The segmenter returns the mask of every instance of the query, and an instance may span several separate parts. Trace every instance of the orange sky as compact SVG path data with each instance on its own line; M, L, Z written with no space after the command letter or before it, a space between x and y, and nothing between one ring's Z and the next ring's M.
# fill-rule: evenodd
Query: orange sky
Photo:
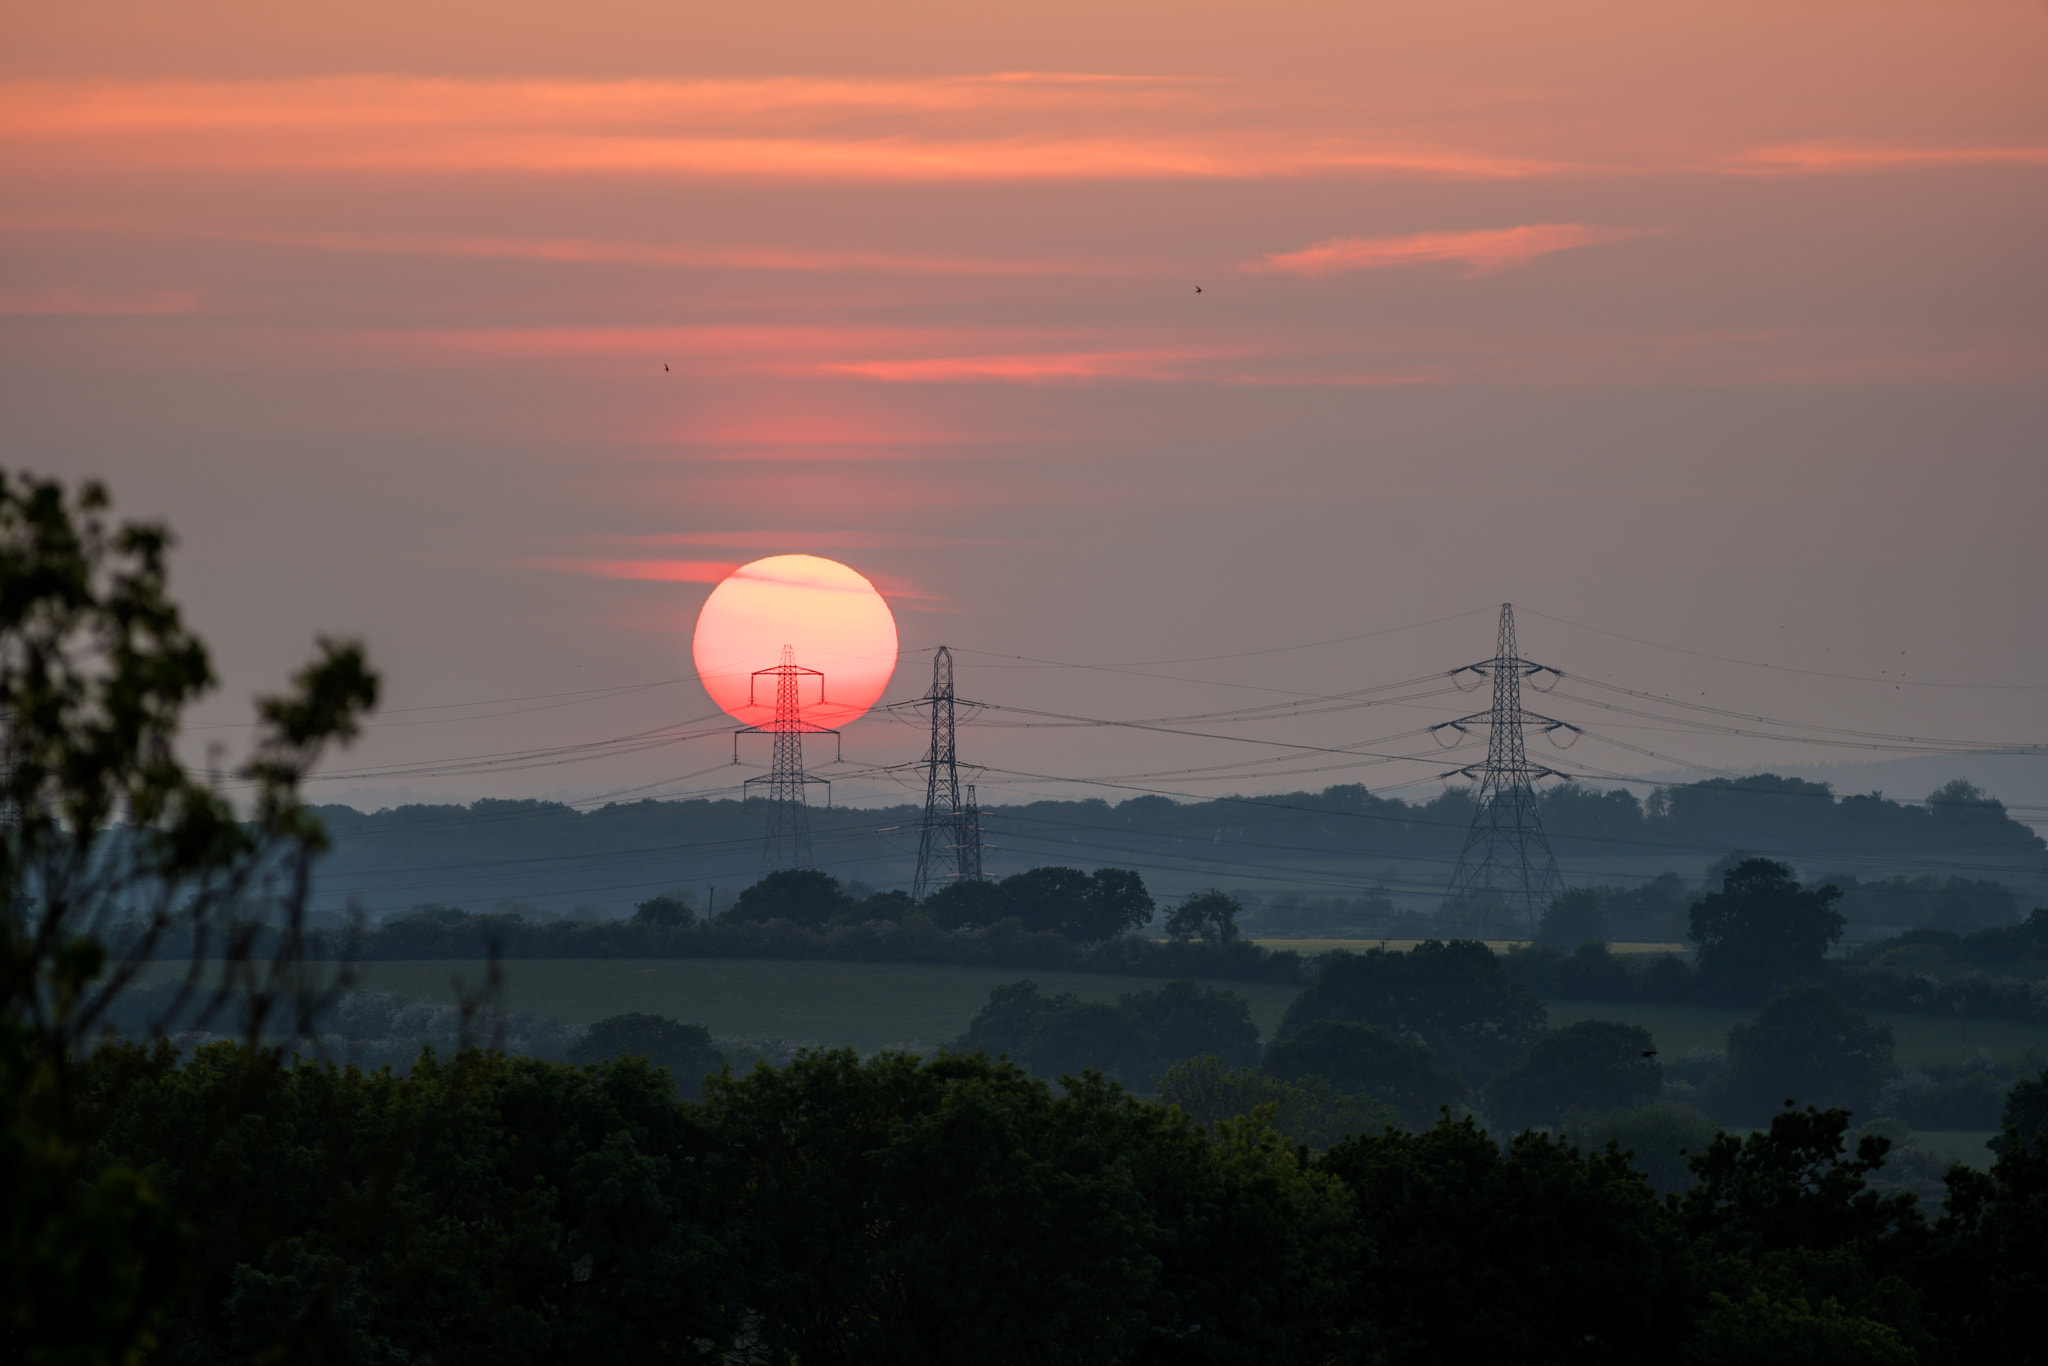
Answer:
M681 677L628 703L373 733L364 765L593 736L709 707L688 678L688 624L720 572L759 555L811 551L847 561L890 596L907 650L962 644L962 686L1010 689L1025 704L1135 716L1278 688L1322 694L1483 654L1484 624L1297 654L1166 668L1175 680L997 665L994 654L1097 663L1232 654L1424 620L1511 598L1630 635L1877 676L1901 657L1970 680L2048 678L2048 645L2016 624L2038 614L2048 381L2048 6L2037 0L1689 3L838 5L75 3L0 11L0 390L14 462L112 479L124 501L185 531L184 582L234 684L214 720L283 672L317 625L368 634L402 707ZM2047 731L2038 694L1823 686L1734 671L1707 686L1762 710L1967 735ZM1170 765L1171 747L990 734L1018 767L1065 774ZM1689 688L1699 663L1562 630L1547 643L1587 671ZM550 781L591 791L696 767L662 752ZM1764 762L1732 741L1697 741L1700 762Z

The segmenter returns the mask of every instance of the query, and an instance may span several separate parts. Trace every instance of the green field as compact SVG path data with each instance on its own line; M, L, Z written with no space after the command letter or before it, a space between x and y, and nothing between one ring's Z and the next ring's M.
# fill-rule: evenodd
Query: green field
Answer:
M574 1026L635 1010L705 1025L716 1037L765 1038L872 1049L892 1045L936 1047L959 1037L996 985L1029 978L1049 993L1070 991L1087 1000L1107 1000L1160 985L1158 979L1038 970L808 960L642 959L634 960L515 960L504 963L506 1008L551 1016ZM454 1000L453 980L458 976L472 986L483 979L483 963L439 960L365 963L359 971L364 988L409 996ZM1293 986L1221 983L1248 1000L1262 1034L1270 1035L1293 996Z
M1087 1000L1105 1000L1158 985L1156 979L1022 969L807 960L645 959L636 960L513 960L505 963L505 1006L583 1025L620 1012L644 1011L705 1025L714 1035L853 1046L866 1051L888 1045L938 1046L958 1037L996 985L1029 977L1049 993L1069 991ZM2048 1026L1918 1015L1875 1015L1894 1029L1898 1061L1907 1065L1962 1061L1985 1048L2001 1061L2016 1062L2030 1048L2048 1051ZM1728 1031L1745 1012L1705 1007L1549 1001L1553 1026L1588 1018L1625 1020L1648 1028L1668 1060L1697 1048L1724 1049ZM483 978L482 962L431 960L361 964L363 986L408 997L453 1000L456 977L473 986ZM1246 997L1263 1036L1270 1037L1297 989L1282 984L1212 983Z
M1896 1061L1908 1066L1964 1061L1983 1048L2002 1062L2016 1062L2031 1048L2048 1052L2048 1026L2014 1022L1959 1019L1955 1017L1873 1013L1870 1020L1893 1026ZM1576 1001L1550 1001L1550 1024L1557 1026L1585 1019L1621 1020L1647 1027L1667 1062L1696 1048L1725 1050L1729 1028L1746 1017L1748 1012L1697 1006L1629 1004Z

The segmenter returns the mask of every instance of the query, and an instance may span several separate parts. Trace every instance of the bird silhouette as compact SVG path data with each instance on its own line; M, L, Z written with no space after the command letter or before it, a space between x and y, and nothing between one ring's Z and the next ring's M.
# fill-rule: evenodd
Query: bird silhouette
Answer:
M1658 1050L1654 1049L1642 1051L1642 1056L1646 1059L1655 1058L1658 1054Z
M1201 287L1199 285L1195 287L1195 293L1199 294L1203 292Z
M670 367L666 362L664 365L664 372L666 373L670 372Z

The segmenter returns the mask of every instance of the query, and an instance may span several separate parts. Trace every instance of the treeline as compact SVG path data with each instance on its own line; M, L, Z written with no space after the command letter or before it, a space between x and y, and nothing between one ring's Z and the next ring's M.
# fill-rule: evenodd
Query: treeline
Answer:
M2039 1307L2048 1265L2048 1146L2017 1126L1990 1174L1951 1169L1942 1210L1868 1188L1887 1151L1877 1136L1844 1150L1849 1118L1839 1111L1786 1111L1751 1137L1716 1136L1691 1158L1684 1191L1667 1202L1622 1157L1535 1132L1499 1137L1468 1121L1357 1134L1313 1155L1251 1119L1205 1124L1091 1076L1056 1087L983 1056L822 1053L708 1082L701 1103L678 1100L665 1074L635 1058L581 1067L481 1053L424 1059L402 1078L218 1044L181 1063L169 1048L103 1048L82 1066L78 1092L99 1133L90 1179L123 1183L158 1222L137 1224L143 1277L104 1286L101 1307L138 1312L161 1360L490 1363L655 1361L1212 1363L1785 1362L1892 1364L2039 1360ZM66 1297L26 1301L28 1340L54 1346ZM87 1317L65 1339L77 1350L121 1325Z
M1869 796L1836 797L1827 785L1766 775L1661 788L1647 800L1565 783L1540 794L1540 815L1561 860L1616 880L1644 864L1695 869L1733 849L1793 862L1805 875L1881 883L1935 877L1936 895L1875 896L1868 908L1872 926L1941 923L1959 931L1997 922L1997 897L1949 898L1945 879L1989 880L2031 896L2048 890L2048 843L1967 782L1949 783L1920 804ZM319 808L334 846L317 873L317 904L336 908L353 902L380 916L428 901L487 907L519 901L595 919L678 884L707 889L741 885L758 865L762 812L731 800L624 802L587 812L539 801L482 801L469 807L415 806L368 814L344 807ZM1272 848L1349 880L1387 881L1401 910L1428 912L1471 822L1471 797L1455 790L1416 804L1347 784L1319 791L1191 803L1144 795L1113 805L1100 799L986 807L991 871L1005 874L1048 863L1136 867L1176 893L1237 876L1240 868L1273 863ZM909 884L914 860L885 830L918 823L920 811L839 809L811 812L813 839L822 867L885 885ZM1863 925L1864 906L1851 904L1852 920ZM1901 861L1922 867L1902 875Z
M1156 906L1140 875L1128 870L1043 867L994 881L948 884L920 903L898 890L853 897L837 879L809 869L772 873L745 888L716 917L699 918L693 893L680 890L642 901L628 920L534 920L517 911L473 913L449 906L423 905L359 933L329 928L308 933L305 948L312 957L381 960L452 958L818 958L1002 966L1244 981L1300 982L1308 974L1307 959L1291 950L1272 951L1244 941L1235 929L1236 902L1213 892L1222 916L1215 924L1163 942L1133 933L1153 920ZM194 948L190 939L167 935L159 945L160 956L184 957Z

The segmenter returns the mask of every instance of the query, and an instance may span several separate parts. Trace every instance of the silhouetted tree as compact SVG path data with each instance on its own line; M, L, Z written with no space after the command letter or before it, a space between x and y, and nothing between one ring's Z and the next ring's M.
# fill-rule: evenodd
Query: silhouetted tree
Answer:
M1609 925L1602 894L1594 888L1576 888L1563 893L1544 910L1536 934L1537 943L1568 950L1588 942L1605 944L1609 938Z
M1165 927L1168 938L1178 941L1197 939L1209 944L1228 944L1236 941L1239 936L1236 920L1243 908L1238 898L1217 888L1189 895L1167 917Z
M1158 1066L1206 1054L1216 1055L1227 1067L1255 1064L1260 1052L1259 1032L1251 1017L1249 1004L1243 997L1221 988L1206 988L1193 981L1175 981L1156 989L1123 995L1118 1003L1136 1022Z
M1569 1111L1595 1112L1637 1108L1655 1099L1662 1086L1662 1069L1649 1053L1655 1048L1649 1030L1623 1022L1579 1021L1539 1038L1526 1054L1489 1085L1483 1098L1488 1117L1510 1128L1560 1125Z
M810 928L819 928L853 907L853 899L845 893L837 879L818 870L781 870L767 875L741 892L730 910L719 917L734 922L762 922L779 919Z
M1274 1078L1297 1083L1311 1076L1323 1079L1343 1093L1367 1096L1389 1107L1406 1126L1423 1129L1436 1121L1444 1107L1462 1107L1468 1091L1460 1077L1439 1070L1428 1047L1413 1039L1399 1037L1379 1026L1339 1020L1319 1020L1268 1047L1261 1069Z
M1483 1083L1511 1063L1543 1032L1547 1013L1541 999L1507 976L1500 961L1483 943L1468 940L1426 941L1407 953L1373 949L1363 954L1328 954L1318 975L1292 1002L1275 1036L1283 1039L1318 1019L1349 1020L1379 1025L1398 1035L1410 1035L1426 1043L1442 1067L1459 1071L1469 1082Z
M660 930L690 928L695 922L695 911L688 900L677 895L664 894L636 904L632 923L644 928Z
M1785 864L1752 857L1737 864L1725 874L1722 889L1705 896L1690 912L1690 937L1699 947L1699 969L1706 980L1731 991L1761 994L1783 984L1816 976L1828 948L1840 940L1846 921L1831 905L1842 895L1835 886L1803 890Z
M1857 1104L1874 1095L1892 1063L1893 1037L1890 1025L1873 1025L1822 985L1797 985L1765 1002L1751 1019L1731 1028L1728 1045L1731 1101L1751 1115L1765 1116L1783 1099L1818 1105Z
M714 1048L709 1032L701 1025L683 1024L669 1018L643 1013L627 1013L595 1022L567 1052L568 1062L587 1065L625 1056L644 1057L654 1066L668 1070L682 1098L693 1100L701 1096L704 1076L725 1066L725 1058Z

